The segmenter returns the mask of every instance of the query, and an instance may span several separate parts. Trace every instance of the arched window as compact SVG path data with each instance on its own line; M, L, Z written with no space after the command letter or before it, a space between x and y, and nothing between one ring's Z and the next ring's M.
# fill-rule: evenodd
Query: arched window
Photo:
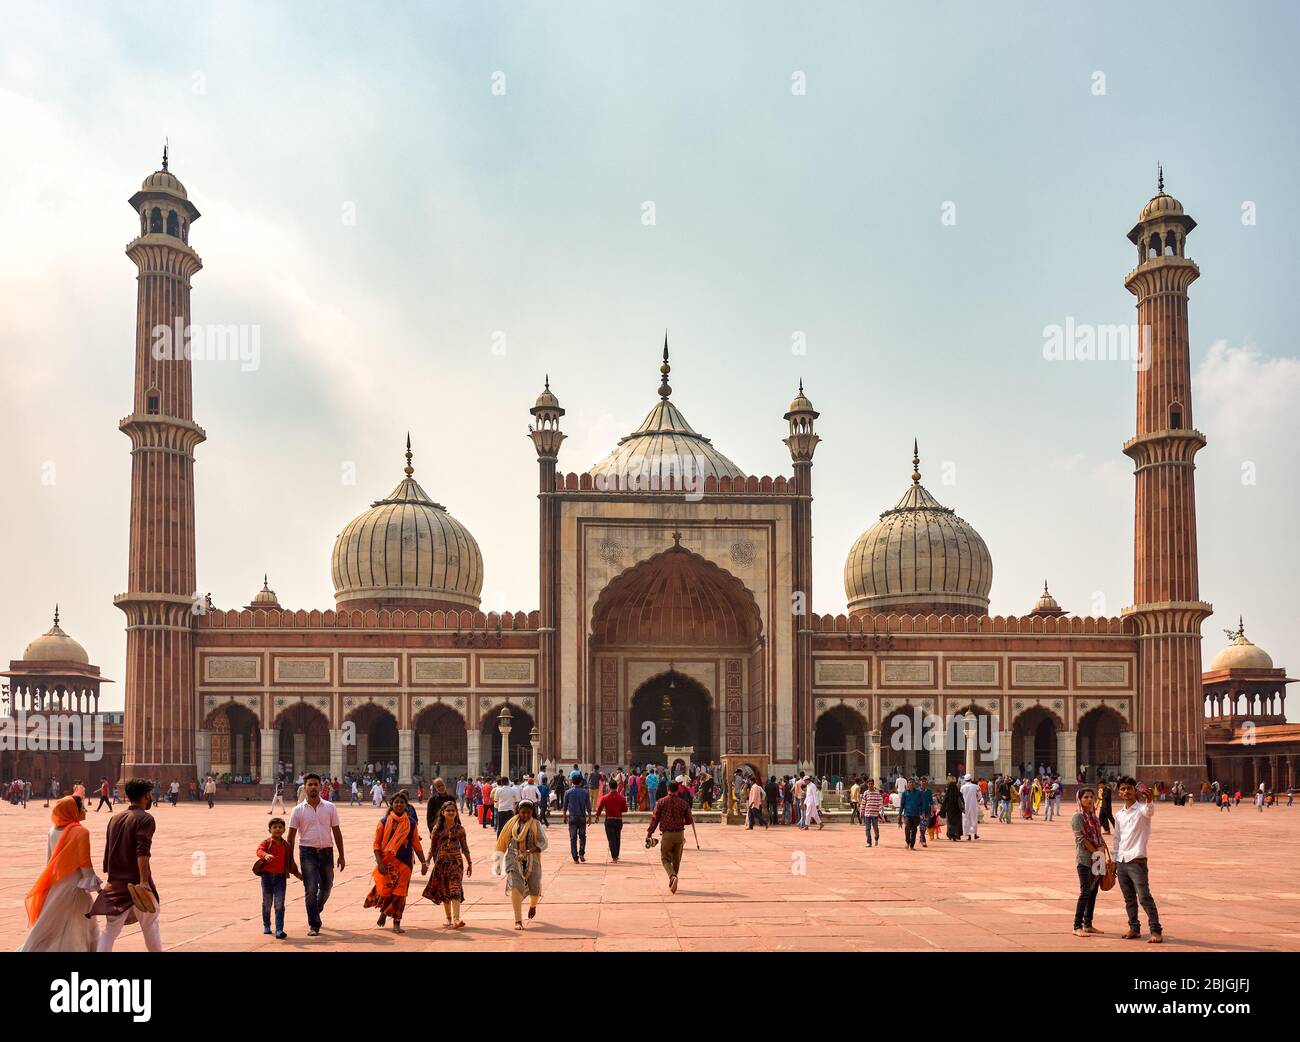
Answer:
M179 237L179 221L175 211L169 211L166 226L168 235Z
M150 214L150 224L149 229L150 233L163 233L163 220L160 208L154 207Z
M1149 241L1148 248L1148 257L1151 258L1159 257L1161 254L1161 240L1159 234L1153 234Z
M1176 239L1174 232L1170 231L1165 235L1165 245L1164 254L1167 256L1175 256L1177 252Z
M160 414L160 392L155 388L151 388L146 393L146 412L150 415L156 415Z
M1183 425L1182 420L1183 411L1180 403L1176 402L1170 406L1169 425L1170 429L1181 429Z

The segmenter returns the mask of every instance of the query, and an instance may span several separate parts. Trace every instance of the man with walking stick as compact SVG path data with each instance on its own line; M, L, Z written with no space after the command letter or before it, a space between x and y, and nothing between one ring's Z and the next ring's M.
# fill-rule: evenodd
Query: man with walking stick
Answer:
M661 848L661 862L668 876L670 892L676 894L684 843L684 828L688 823L694 831L694 824L689 805L678 794L678 782L668 782L667 794L656 802L646 836L646 847L653 846L652 839L657 827L662 834Z

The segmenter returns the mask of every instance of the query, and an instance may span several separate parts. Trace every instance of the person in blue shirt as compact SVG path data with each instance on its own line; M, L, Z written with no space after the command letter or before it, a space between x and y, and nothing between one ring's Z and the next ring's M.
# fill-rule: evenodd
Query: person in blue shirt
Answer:
M921 803L919 836L921 847L927 847L926 832L933 806L934 798L934 792L928 786L928 780L927 776L921 776L917 790L921 797Z
M647 800L648 806L652 809L656 802L659 779L657 773L652 770L648 770L645 779L645 784L647 792Z
M546 777L543 773L539 780L540 804L538 810L539 820L545 825L549 825L548 806L548 799L550 788Z
M921 819L923 800L922 793L911 778L907 778L906 787L901 795L900 814L904 821L906 846L910 850L914 850L916 838Z
M588 791L583 778L579 774L565 793L564 804L564 819L568 826L572 859L576 863L585 863L586 832L588 820L592 810Z

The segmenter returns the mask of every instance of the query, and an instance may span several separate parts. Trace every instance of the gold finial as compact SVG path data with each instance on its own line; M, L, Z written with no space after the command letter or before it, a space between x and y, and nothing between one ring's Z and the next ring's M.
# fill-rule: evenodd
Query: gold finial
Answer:
M1162 165L1158 160L1158 194L1163 195L1164 193L1164 183Z
M661 384L659 390L661 399L666 400L671 396L672 389L669 383L669 375L671 368L669 361L668 338L667 329L665 333L663 352L663 361L660 368L661 374Z
M914 438L913 460L912 458L913 468L912 479L915 484L919 484L921 477L919 469L919 459L918 440Z
M405 475L409 478L413 473L411 444L409 430L406 437L406 449L405 453L406 465L404 469Z

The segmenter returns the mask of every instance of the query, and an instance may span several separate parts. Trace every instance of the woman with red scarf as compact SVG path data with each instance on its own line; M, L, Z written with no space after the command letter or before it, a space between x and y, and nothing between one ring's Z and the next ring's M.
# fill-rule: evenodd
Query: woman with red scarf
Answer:
M376 925L383 927L388 917L392 917L394 933L405 933L401 926L415 855L420 859L422 875L427 874L428 864L418 833L418 821L405 790L401 790L392 797L390 810L380 821L376 829L373 847L376 865L373 875L374 885L365 900L364 907L377 907L381 910Z
M1109 856L1100 824L1095 812L1095 794L1092 788L1081 788L1078 794L1079 809L1073 816L1071 822L1076 844L1076 867L1079 885L1079 895L1076 906L1073 932L1075 936L1084 937L1104 932L1092 926L1094 907Z
M48 834L47 864L25 899L29 933L20 951L71 952L96 952L99 932L97 919L87 917L93 902L90 891L100 889L101 884L92 867L89 832L81 823L86 816L83 798L70 795L57 801L52 810L53 825Z

